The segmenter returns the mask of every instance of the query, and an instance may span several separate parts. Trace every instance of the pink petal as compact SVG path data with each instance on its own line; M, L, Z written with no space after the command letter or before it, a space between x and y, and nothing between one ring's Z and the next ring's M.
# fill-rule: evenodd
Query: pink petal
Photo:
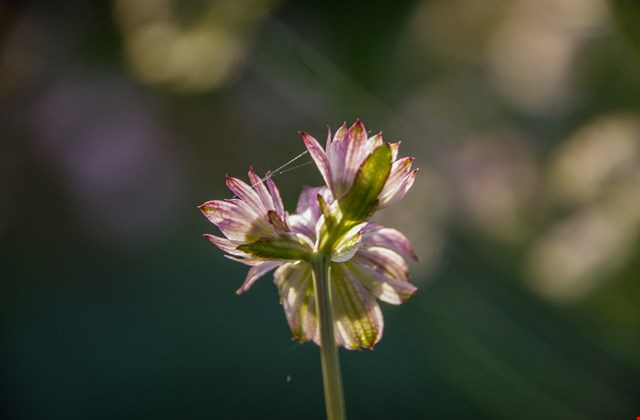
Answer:
M359 280L369 292L370 292L377 298L388 303L397 305L407 300L418 289L408 282L389 278L375 271L352 260L345 264L345 268L349 271L351 276Z
M231 201L226 201L214 200L203 204L200 208L204 215L221 230L224 235L229 239L242 241L246 239L249 233L260 236L271 233L271 227L265 220L257 219L244 208Z
M336 132L333 139L333 142L343 142L348 130L347 131L346 121Z
M265 181L258 176L251 167L248 175L252 187L256 192L260 199L265 209L270 210L275 209L275 205L271 196L265 185Z
M234 255L239 256L246 256L246 254L236 249L238 244L228 239L208 234L202 235L224 252Z
M401 200L406 194L413 184L418 171L418 169L415 169L407 175L398 183L394 187L396 188L389 188L385 187L381 193L378 198L379 202L379 208L381 208L395 203Z
M374 296L364 288L357 278L353 278L343 264L332 263L330 271L331 281L331 295L333 299L333 307L335 323L335 336L337 343L348 349L371 348L381 339L383 328L383 320L381 311Z
M326 127L328 128L328 132L325 149L325 155L329 151L331 143L331 131L330 127Z
M308 218L298 214L294 214L289 217L289 223L291 231L293 232L302 234L308 237L312 243L315 242L315 224L310 226Z
M268 261L261 264L253 266L249 271L243 284L236 292L237 294L241 294L249 290L252 285L259 279L272 270L281 265L281 262L274 262Z
M353 258L354 261L375 271L389 278L405 281L409 278L409 269L407 263L401 255L389 249L380 247L361 247Z
M269 173L267 173L267 185L273 199L274 204L276 213L286 222L286 218L283 204L281 196L279 190L274 182L271 178Z
M267 208L265 208L256 192L246 183L239 179L227 176L226 183L228 187L232 192L258 215L266 214Z
M310 224L315 224L311 222L311 220L316 221L321 215L317 200L318 193L319 194L324 196L327 189L326 187L312 187L304 186L299 197L296 209L296 214L308 216L310 220Z
M257 216L254 212L249 209L239 200L230 199L228 200L212 200L202 204L199 208L208 220L215 225L217 225L223 220L230 217L243 219L247 223L251 223Z
M417 261L418 259L408 239L402 233L395 229L389 228L384 228L376 225L377 229L367 229L363 231L362 244L364 247L377 246L387 248L402 254Z
M344 175L344 165L348 140L346 124L343 124L336 133L328 151L327 152L328 165L330 168L330 172L332 176L332 184L327 184L332 190L335 196L338 197L338 193L345 193L343 186L337 187L337 186L340 181L337 178Z
M327 186L331 188L332 186L332 172L327 159L325 152L315 138L304 132L299 132L302 136L306 147L319 170Z
M259 265L265 262L265 260L260 259L256 259L252 257L247 254L243 254L246 256L242 257L237 257L230 255L224 255L224 257L233 261L249 266L253 267L254 266Z
M393 190L398 188L404 178L410 173L412 164L414 159L410 157L407 157L393 162L389 176L387 180L383 189L382 194L383 194L387 191Z
M359 119L350 128L345 138L346 146L342 160L344 165L342 174L333 174L340 179L339 185L340 187L337 193L338 197L343 193L347 193L354 181L356 175L363 162L373 149L369 150L367 139L366 129Z

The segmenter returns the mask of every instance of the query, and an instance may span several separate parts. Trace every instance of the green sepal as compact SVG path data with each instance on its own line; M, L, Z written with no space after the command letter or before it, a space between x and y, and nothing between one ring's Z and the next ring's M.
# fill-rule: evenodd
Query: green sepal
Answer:
M318 194L317 198L320 210L323 215L325 219L326 230L327 228L330 232L336 227L337 221L335 217L332 213L330 207L327 203L322 195Z
M259 259L270 260L282 260L289 261L306 260L312 255L313 251L311 247L297 238L294 234L263 237L252 243L244 244L237 247L237 249Z
M347 194L340 202L340 207L346 220L352 222L358 222L366 220L376 208L378 203L377 198L384 186L390 174L392 156L391 147L387 144L383 144L375 149L371 155L364 161L357 173L353 186Z

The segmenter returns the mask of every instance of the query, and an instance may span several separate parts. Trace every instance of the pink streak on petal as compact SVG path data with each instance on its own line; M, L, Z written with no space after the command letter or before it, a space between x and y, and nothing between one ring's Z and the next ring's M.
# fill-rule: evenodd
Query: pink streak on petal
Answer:
M380 229L364 231L362 238L362 246L368 247L373 246L379 246L393 250L417 261L418 259L408 239L402 233L395 229L378 227Z
M332 172L330 168L328 163L327 156L322 148L315 138L304 132L299 132L302 136L306 147L319 170L326 184L332 189Z
M224 252L234 255L239 256L245 256L246 254L238 250L236 250L237 244L225 238L219 237L209 234L202 235Z
M413 184L418 171L418 169L415 169L405 177L395 189L387 192L383 191L379 197L380 207L382 207L393 204L401 200L406 194Z
M410 296L414 294L417 288L408 282L389 278L369 268L359 264L353 263L346 265L354 276L360 280L367 289L377 298L385 302L396 305L400 304L407 300Z
M229 189L249 207L253 209L258 215L265 214L268 209L264 207L257 193L247 184L243 181L239 179L227 176L226 183Z
M210 201L199 207L210 222L217 226L228 238L242 240L247 232L252 226L251 218L247 218L243 211L232 203L221 201Z
M354 262L369 268L385 276L398 280L406 281L409 277L409 269L407 264L401 255L389 249L380 247L361 247L353 258Z
M271 178L269 171L267 174L267 185L273 199L276 213L286 222L286 218L285 214L284 207L281 196L279 190L274 182Z
M230 200L215 200L209 201L198 207L210 222L216 225L228 218L241 218L248 224L257 217L257 214L248 208L239 200Z
M340 183L343 192L348 191L353 184L356 174L363 162L370 152L367 142L367 138L366 129L362 122L358 119L349 129L346 139L346 147L344 150L344 156L342 160L344 164L343 168L344 172L340 177L342 181Z
M253 168L250 168L249 174L249 178L252 187L256 192L260 199L264 207L268 210L276 209L273 200L266 187L263 180L254 172Z
M338 130L335 134L333 141L327 153L328 165L329 166L333 184L328 186L330 186L335 196L345 193L342 178L344 175L344 163L348 139L348 131L345 122Z
M246 239L246 235L250 232L260 236L260 232L268 234L271 229L267 221L262 219L256 218L255 215L246 208L240 206L241 201L226 201L214 200L203 204L200 208L204 215L214 224L218 227L227 238L234 240L242 240Z
M347 131L346 121L336 132L333 139L333 142L342 142L348 130Z
M409 157L394 161L388 178L383 189L382 194L384 194L385 190L389 191L394 190L399 186L402 181L409 173L411 169L412 163L414 159Z

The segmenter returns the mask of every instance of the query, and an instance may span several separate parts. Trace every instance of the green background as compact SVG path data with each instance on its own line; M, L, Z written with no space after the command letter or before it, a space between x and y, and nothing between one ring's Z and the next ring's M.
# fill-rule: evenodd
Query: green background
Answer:
M293 342L270 275L259 281L247 294L236 296L247 268L224 258L201 234L216 232L195 207L206 200L230 197L223 180L226 173L243 178L251 164L260 174L280 166L305 149L296 131L305 130L323 141L327 129L360 118L373 134L382 130L386 141L402 141L401 156L414 156L421 171L405 201L382 212L380 222L406 232L422 259L411 267L418 293L400 307L383 304L385 335L373 351L341 351L349 418L633 419L640 414L640 66L637 7L633 1L450 0L342 2L121 0L114 2L7 1L0 3L0 293L1 304L0 405L4 419L270 418L319 419L325 417L318 347ZM322 183L312 164L274 176L291 211L301 186Z

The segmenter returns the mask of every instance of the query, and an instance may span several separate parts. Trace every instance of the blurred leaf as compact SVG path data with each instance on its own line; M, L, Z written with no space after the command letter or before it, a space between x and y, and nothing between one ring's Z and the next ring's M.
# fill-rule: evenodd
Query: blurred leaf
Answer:
M610 0L610 3L615 23L620 31L630 42L633 47L640 53L640 2L636 0Z

